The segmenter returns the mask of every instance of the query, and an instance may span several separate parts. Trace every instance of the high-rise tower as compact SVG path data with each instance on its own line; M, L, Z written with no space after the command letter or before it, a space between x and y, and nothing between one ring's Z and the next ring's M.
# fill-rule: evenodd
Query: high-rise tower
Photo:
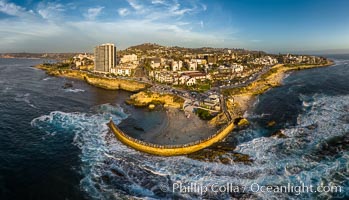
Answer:
M99 46L95 47L94 52L95 57L95 61L94 70L98 72L102 72L109 73L111 69L112 67L113 69L116 65L116 58L117 60L116 53L116 49L115 45L110 43L106 43Z

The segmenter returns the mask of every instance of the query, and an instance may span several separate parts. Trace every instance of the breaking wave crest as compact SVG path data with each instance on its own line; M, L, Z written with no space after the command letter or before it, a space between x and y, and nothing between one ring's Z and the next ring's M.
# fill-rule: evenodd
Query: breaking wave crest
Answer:
M114 199L127 198L170 199L174 198L185 199L199 199L203 198L228 199L235 197L268 199L275 198L329 198L339 194L326 193L316 194L303 193L298 196L293 196L287 193L254 193L249 191L239 194L220 193L216 194L208 192L202 195L197 193L184 193L172 192L172 183L187 185L193 182L204 185L216 184L221 185L228 183L241 186L249 186L254 183L261 185L299 185L303 184L308 185L325 185L334 184L342 186L344 191L348 191L348 167L349 163L348 144L339 141L349 141L349 96L342 96L332 97L320 95L316 95L312 97L300 96L303 102L303 111L298 117L298 125L282 130L288 138L258 137L256 133L254 139L240 143L237 147L236 152L250 155L253 160L253 164L244 164L240 163L224 164L200 161L183 156L167 158L147 155L128 148L115 139L108 131L106 124L111 116L116 123L127 117L120 107L116 107L106 104L99 106L94 114L80 113L66 113L57 111L32 120L32 126L45 130L54 130L58 133L62 130L75 133L74 144L81 148L82 172L84 177L81 181L81 187L92 199ZM231 157L230 153L226 153L226 157Z
M85 92L85 90L81 89L76 89L68 88L70 89L65 89L66 92L70 92L74 93Z
M320 185L330 185L332 184L342 186L342 191L348 191L348 187L349 175L347 169L349 162L349 155L348 151L349 147L349 96L330 96L318 95L310 96L300 95L300 99L303 103L303 112L297 117L297 126L286 128L283 132L288 138L260 137L246 143L241 144L237 147L239 152L252 156L254 160L254 165L259 167L262 172L254 181L262 185L286 185L290 183L294 185L301 185L301 184L317 186ZM340 193L334 194L326 193L316 194L306 193L301 195L305 198L315 197L320 198L330 198L334 195L345 195ZM267 196L262 197L267 198Z

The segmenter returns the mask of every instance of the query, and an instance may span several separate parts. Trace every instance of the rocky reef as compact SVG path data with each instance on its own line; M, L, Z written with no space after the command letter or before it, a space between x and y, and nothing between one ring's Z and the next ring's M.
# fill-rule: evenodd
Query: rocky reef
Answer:
M180 97L175 95L169 94L163 94L155 93L147 91L144 91L131 95L129 100L127 100L127 103L135 106L142 107L148 106L152 104L154 105L159 104L163 104L165 108L166 107L178 108L182 108L184 101L185 100Z

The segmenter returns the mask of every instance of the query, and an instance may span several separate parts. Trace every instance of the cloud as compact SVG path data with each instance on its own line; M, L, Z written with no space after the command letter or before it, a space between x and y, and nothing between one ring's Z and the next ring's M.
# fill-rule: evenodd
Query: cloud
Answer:
M172 20L173 21L183 18L183 17L196 14L206 10L207 9L206 5L202 4L197 1L192 1L180 3L178 0L171 0L167 1L161 0L143 1L131 0L126 0L129 4L131 10L128 10L127 14L131 17L140 18L145 18L152 21L163 20L161 21L167 20L170 24ZM118 12L121 17L123 13Z
M194 20L190 17L205 10L198 1L184 2L178 3L177 0L168 1L154 0L140 1L128 0L129 5L122 7L116 7L118 15L111 13L105 13L110 18L104 18L100 17L98 21L95 20L104 10L103 4L90 7L82 16L77 12L70 12L73 7L80 10L83 9L73 5L54 3L38 3L34 12L13 3L8 4L4 0L0 0L0 11L19 17L14 18L0 19L0 34L1 42L0 51L19 52L19 51L38 52L79 52L83 51L90 52L96 44L103 43L107 41L116 43L119 49L146 42L154 42L166 45L176 45L192 47L207 46L226 46L232 43L232 36L227 34L226 30L216 30L201 32L197 28L204 25L204 20L200 21Z
M165 1L163 0L152 0L151 3L154 4L165 4Z
M130 13L128 9L126 8L122 8L118 9L118 14L123 17L129 15Z
M191 1L179 3L178 0L153 0L149 1L127 0L131 10L128 10L127 15L132 15L133 16L146 18L150 20L160 20L169 19L174 17L179 18L183 17L186 15L199 13L206 10L207 6L197 1ZM118 12L121 17L123 13Z
M178 15L180 16L190 12L194 10L193 8L182 8L181 10L180 6L182 6L178 3L174 3L172 7L170 7L169 11L171 12L169 13L175 16Z
M135 0L128 0L129 5L134 9L138 11L142 10L143 8L144 7Z
M39 21L33 21L15 20L17 21L0 20L0 25L1 51L8 52L18 52L22 51L33 52L38 52L51 51L54 49L59 49L66 39L69 28L60 26L43 20ZM52 47L48 49L47 47Z
M231 44L231 39L223 37L221 32L211 33L202 33L194 32L189 29L182 27L182 23L176 23L170 24L159 22L155 22L144 19L142 20L123 20L115 22L69 22L70 26L77 28L81 33L85 33L84 37L94 38L93 40L89 40L91 47L98 43L102 43L106 41L111 41L117 44L118 48L125 48L132 45L148 42L155 42L164 45L174 46L175 45L191 47L214 46L218 46L222 47Z
M20 17L21 16L25 16L31 13L32 11L31 12L26 10L26 9L13 3L10 3L4 0L0 0L0 12L4 13L8 15Z
M88 20L95 20L97 16L98 17L99 16L101 12L104 8L105 7L99 6L94 8L90 8L86 11L88 12L84 15Z
M52 2L46 3L40 2L38 5L37 11L38 13L42 18L50 20L51 19L56 19L60 17L61 15L61 13L65 11L65 7L61 4L53 3Z

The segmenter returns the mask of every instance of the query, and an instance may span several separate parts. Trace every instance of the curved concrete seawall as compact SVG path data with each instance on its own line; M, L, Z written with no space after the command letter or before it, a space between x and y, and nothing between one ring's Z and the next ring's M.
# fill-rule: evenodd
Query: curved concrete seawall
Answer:
M124 144L139 151L155 155L162 156L173 156L184 155L192 153L200 150L210 146L215 143L225 138L234 128L234 124L235 123L231 122L227 125L218 131L213 135L207 139L198 141L191 143L180 145L160 145L148 143L131 137L122 132L114 123L111 119L108 125L117 138Z

